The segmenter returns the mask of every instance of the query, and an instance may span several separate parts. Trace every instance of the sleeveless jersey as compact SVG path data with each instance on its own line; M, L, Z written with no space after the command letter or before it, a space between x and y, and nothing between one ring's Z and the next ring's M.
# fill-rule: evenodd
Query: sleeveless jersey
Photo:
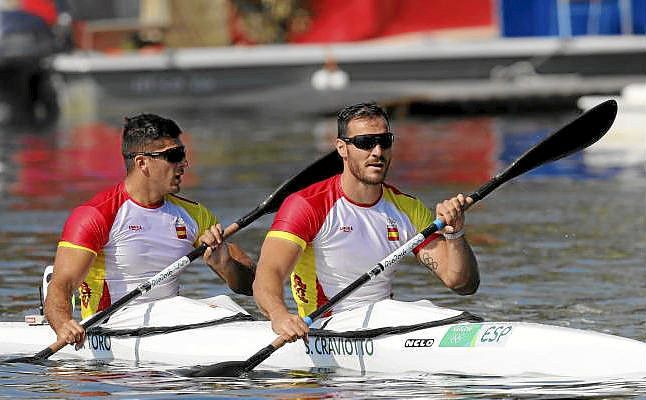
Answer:
M341 176L337 175L326 180L319 182L289 196L281 206L267 236L282 238L297 244L304 250L290 277L292 294L297 304L300 316L309 314L374 266L385 257L433 222L433 214L421 201L386 184L382 185L382 197L374 204L357 204L345 196L341 187ZM391 296L392 278L395 270L391 267L363 285L334 307L335 312L368 304ZM428 238L418 249L439 236L435 234Z
M81 301L81 315L85 318L105 308L172 263L192 250L201 233L216 222L214 215L202 205L174 195L165 196L163 203L156 207L147 207L137 203L128 195L123 182L93 197L84 204L74 209L65 224L59 246L77 248L94 253L96 257L86 278L78 289ZM179 279L177 275L134 301L140 302L177 295L179 290Z

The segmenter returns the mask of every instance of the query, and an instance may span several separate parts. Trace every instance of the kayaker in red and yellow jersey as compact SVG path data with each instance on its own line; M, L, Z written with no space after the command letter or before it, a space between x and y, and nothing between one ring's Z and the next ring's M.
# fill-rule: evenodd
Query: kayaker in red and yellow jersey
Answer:
M394 139L387 114L381 107L373 103L361 103L343 108L338 114L338 133L336 147L345 165L341 174L310 186L289 196L281 206L264 241L253 287L254 297L262 312L271 319L273 330L288 342L306 336L309 328L300 317L289 312L283 299L283 283L290 277L291 289L300 315L304 316L318 308L376 264L434 221L433 214L419 199L401 192L394 187L384 182L391 162L391 149ZM417 259L432 271L449 288L462 295L474 294L479 285L479 273L476 259L464 235L464 205L473 203L471 199L459 194L436 205L436 216L444 220L447 226L440 232L432 235L414 250ZM337 304L333 311L349 309L391 297L394 269L389 268L374 279L370 280Z
M83 343L85 333L80 324L73 318L69 300L74 290L78 289L81 301L81 312L83 319L104 309L203 242L209 245L203 259L235 292L250 295L253 278L253 262L234 244L224 242L222 228L213 214L203 205L178 196L184 172L188 165L185 149L180 139L181 130L174 121L151 114L142 114L126 120L123 132L122 150L127 172L124 181L98 194L87 202L75 208L65 223L56 254L52 279L48 287L44 313L59 339L78 346ZM175 276L134 302L141 302L178 295L180 278Z

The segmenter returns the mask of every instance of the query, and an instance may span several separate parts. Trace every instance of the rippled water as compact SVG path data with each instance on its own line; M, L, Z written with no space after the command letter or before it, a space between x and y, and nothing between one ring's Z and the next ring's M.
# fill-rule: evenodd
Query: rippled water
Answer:
M399 268L394 295L401 300L431 299L438 305L471 311L489 320L530 321L599 331L646 341L646 156L638 164L606 161L601 143L593 149L534 171L497 190L470 211L468 233L480 263L482 283L476 296L460 297L441 286L425 269L406 259ZM259 371L240 379L188 379L154 365L141 364L58 361L46 365L0 364L0 396L15 398L69 398L92 397L155 398L179 397L312 398L382 398L599 397L646 396L646 387L639 381L587 381L469 377L412 374L394 375L372 374L361 375L348 371ZM69 209L104 187L121 179L123 169L119 155L119 120L65 125L39 132L23 129L3 129L0 137L0 320L21 321L24 315L37 312L38 292L43 267L52 261L58 236ZM190 148L191 173L186 180L184 194L207 204L226 225L251 209L285 179L331 148L335 125L334 119L251 115L203 115L171 113L187 133L183 139ZM545 115L395 120L397 142L390 180L403 190L417 194L430 206L457 191L471 192L545 135L569 120L575 111L565 111L559 115ZM182 276L184 296L207 297L230 292L209 270L196 261ZM234 238L255 258L272 217L263 217ZM231 294L243 306L258 316L252 299ZM644 152L643 143L624 149L625 153Z

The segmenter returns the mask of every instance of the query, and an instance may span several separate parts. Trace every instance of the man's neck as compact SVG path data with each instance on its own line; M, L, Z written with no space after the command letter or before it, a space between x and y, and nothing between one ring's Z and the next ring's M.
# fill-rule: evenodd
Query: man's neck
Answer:
M152 207L157 206L163 203L164 195L158 192L149 189L145 182L140 182L135 175L128 175L125 179L124 183L125 185L125 189L129 196L137 203L147 207Z
M381 198L382 192L382 184L369 184L361 182L348 171L346 169L341 176L341 187L346 197L356 203L363 204L374 204Z

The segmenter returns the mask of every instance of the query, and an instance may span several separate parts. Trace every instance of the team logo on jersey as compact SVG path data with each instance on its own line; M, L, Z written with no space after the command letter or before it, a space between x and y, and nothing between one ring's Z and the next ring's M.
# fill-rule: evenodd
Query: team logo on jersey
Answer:
M308 301L306 297L306 292L307 286L302 280L299 275L295 274L294 275L293 281L294 283L294 291L296 295L297 295L300 301L304 303L308 303Z
M400 239L398 230L397 226L397 222L394 218L387 217L387 237L389 241L399 241Z
M339 231L347 233L351 232L353 230L352 226L341 226L339 229Z
M90 298L92 294L92 290L89 286L87 282L83 281L79 289L80 295L80 299L83 306L83 307L87 308L89 305Z
M186 239L187 237L187 228L185 223L181 216L176 219L175 225L176 233L178 238L181 239Z

